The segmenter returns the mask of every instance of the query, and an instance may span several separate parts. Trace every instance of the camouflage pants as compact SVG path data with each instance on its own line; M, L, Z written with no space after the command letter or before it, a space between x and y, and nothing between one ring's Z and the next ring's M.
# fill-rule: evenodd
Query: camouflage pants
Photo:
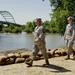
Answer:
M73 45L73 41L72 43L71 40L67 40L66 45L66 46L68 50L68 55L70 55L73 51L73 47L72 49Z
M33 45L33 50L31 56L30 55L31 60L34 60L39 51L40 50L43 55L45 60L49 59L48 58L48 55L47 54L45 45Z

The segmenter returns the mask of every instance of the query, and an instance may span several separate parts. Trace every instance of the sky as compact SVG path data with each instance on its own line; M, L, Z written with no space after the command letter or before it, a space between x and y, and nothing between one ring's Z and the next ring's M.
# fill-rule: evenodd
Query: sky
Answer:
M13 16L16 22L16 23L21 24L26 24L26 22L32 21L36 18L42 18L42 22L43 21L47 20L50 21L50 17L51 9L53 8L51 8L49 0L43 0L45 1L39 0L0 0L0 11L9 11ZM0 14L0 19L3 20L3 18Z

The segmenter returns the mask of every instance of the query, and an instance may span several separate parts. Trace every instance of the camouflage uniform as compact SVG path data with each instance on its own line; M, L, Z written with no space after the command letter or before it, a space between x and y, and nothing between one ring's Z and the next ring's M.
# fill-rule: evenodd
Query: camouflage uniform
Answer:
M30 55L31 60L34 60L36 56L40 49L46 61L48 58L46 51L46 48L45 43L46 45L45 40L45 30L43 26L41 24L40 26L36 26L35 30L34 31L34 40L38 41L36 42L37 43L33 45L33 50L31 56Z
M72 46L73 48L73 42L75 41L71 41L75 39L75 25L73 23L72 25L68 24L66 28L65 35L64 36L66 39L66 44L68 51L68 57L70 57L70 55L73 51Z
M33 61L38 53L39 51L40 49L45 59L45 63L46 61L45 65L49 65L48 57L46 52L46 48L45 44L46 46L45 39L45 30L43 26L41 24L41 20L42 19L39 18L35 19L35 24L37 25L34 31L34 41L33 50L31 55L29 59L26 59L25 63L30 66L32 66L33 62ZM30 61L27 60L31 59L30 60Z

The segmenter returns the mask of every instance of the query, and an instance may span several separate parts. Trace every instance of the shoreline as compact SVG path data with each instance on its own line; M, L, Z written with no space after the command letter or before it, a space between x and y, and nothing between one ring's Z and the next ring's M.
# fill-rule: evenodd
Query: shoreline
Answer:
M21 48L19 49L7 50L4 51L4 50L0 52L0 54L4 53L8 53L6 54L11 53L21 53L26 51L31 52L33 50L25 48ZM49 49L46 50L49 51L59 49L65 49L65 47L61 47L63 48L59 48Z
M44 62L45 62L44 57L43 59L41 55L39 52L39 57L41 57L41 59L37 57L36 60L34 60L32 67L28 67L25 63L24 57L25 59L25 57L28 58L30 54L30 51L24 48L21 49L9 51L5 51L8 53L9 58L7 58L11 60L7 60L5 65L0 65L0 74L3 75L14 75L12 74L17 75L31 75L29 74L33 75L37 74L35 75L47 75L45 74L50 75L75 75L75 69L74 65L71 65L75 63L75 58L74 60L72 55L71 54L71 59L69 60L65 60L66 56L67 55L63 53L67 53L65 52L66 48L60 48L51 50L49 49L48 48L47 52L50 57L49 56L49 61L50 65L46 66L43 66ZM16 53L21 53L21 55L22 57L19 56L19 54L15 55L17 56L17 58L15 59L15 57L14 55ZM13 62L13 58L14 59L16 60L16 61L16 63ZM49 55L52 54L53 54L53 56ZM14 54L10 54L13 53L15 53ZM23 53L24 52L26 53Z
M11 53L19 53L28 52L32 52L32 50L31 49L23 48L18 48L20 49L15 49L2 51L1 50L0 54L8 53L6 54ZM60 48L48 49L46 50L49 51L62 49L66 49L66 47L62 47ZM74 48L75 50L75 47Z
M49 59L50 65L48 66L43 66L44 62L44 60L43 59L38 61L34 61L33 66L31 67L26 67L28 66L24 63L12 64L13 65L0 66L0 75L75 75L75 68L73 64L75 64L75 61L71 59L72 60L65 60L66 56L61 56L63 57L58 57Z
M20 48L22 49L18 49L10 50L2 51L1 50L0 55L12 53L22 53L28 51L26 52L30 52L33 51L25 48Z

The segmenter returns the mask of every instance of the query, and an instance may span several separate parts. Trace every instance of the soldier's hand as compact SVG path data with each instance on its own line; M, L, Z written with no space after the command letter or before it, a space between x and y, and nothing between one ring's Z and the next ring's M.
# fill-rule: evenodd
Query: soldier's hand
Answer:
M37 44L37 41L34 41L34 44Z
M64 37L64 40L66 40L66 37Z

